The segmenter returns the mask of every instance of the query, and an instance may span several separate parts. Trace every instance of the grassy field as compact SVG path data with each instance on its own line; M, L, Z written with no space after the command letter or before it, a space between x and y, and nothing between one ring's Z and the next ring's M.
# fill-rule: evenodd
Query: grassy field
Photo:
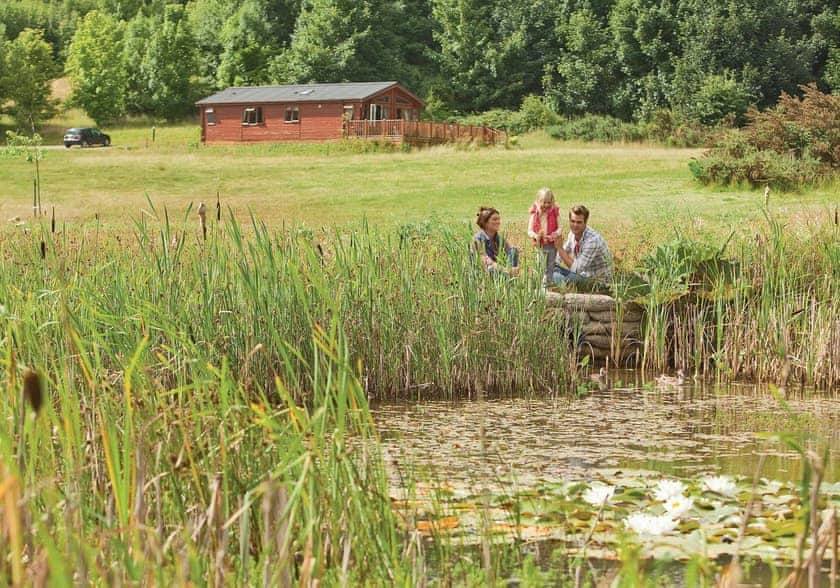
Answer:
M601 145L562 143L540 134L523 137L513 149L458 150L450 146L405 153L353 153L357 146L340 143L289 145L200 146L197 126L158 127L153 144L151 127L112 129L113 149L51 149L41 163L43 205L56 208L58 219L78 225L91 221L97 213L106 226L124 226L146 206L146 195L176 216L198 201L214 202L218 191L224 207L230 207L241 220L251 211L270 226L301 222L313 227L345 223L363 218L379 226L430 219L470 222L478 205L489 204L499 208L513 241L523 242L526 213L537 189L546 184L554 190L562 207L582 201L592 209L591 224L602 231L617 248L636 248L640 241L654 243L673 225L721 228L721 234L756 217L762 194L749 190L703 188L692 180L686 163L702 151L638 145ZM33 164L5 156L0 167L0 185L4 186L0 218L27 217L31 212ZM821 214L836 197L836 184L801 193L773 195L773 202L795 216Z

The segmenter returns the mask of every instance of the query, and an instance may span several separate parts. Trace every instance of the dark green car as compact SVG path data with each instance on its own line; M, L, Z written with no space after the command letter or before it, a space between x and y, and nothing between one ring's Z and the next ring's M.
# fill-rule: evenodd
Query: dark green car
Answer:
M86 147L92 145L98 145L109 146L111 142L110 136L102 132L98 128L88 127L81 128L71 128L66 131L63 140L65 148L69 148L73 145L78 145L82 147Z

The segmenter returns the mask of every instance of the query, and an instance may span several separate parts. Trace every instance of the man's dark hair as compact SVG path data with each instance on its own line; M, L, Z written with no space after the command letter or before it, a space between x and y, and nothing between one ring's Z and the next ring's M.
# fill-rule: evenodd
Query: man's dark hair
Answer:
M583 205L576 205L571 207L569 212L570 216L573 214L577 216L583 216L585 222L588 222L589 214L590 214L588 208Z

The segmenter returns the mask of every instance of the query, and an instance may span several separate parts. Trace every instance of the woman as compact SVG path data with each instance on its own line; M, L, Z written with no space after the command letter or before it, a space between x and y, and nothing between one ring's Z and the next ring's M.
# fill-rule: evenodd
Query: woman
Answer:
M491 207L480 207L477 214L476 223L481 230L474 235L474 244L485 268L490 272L506 271L515 277L519 272L518 261L518 249L509 245L507 241L500 235L499 231L501 220L499 211ZM504 251L504 255L500 260L499 251Z

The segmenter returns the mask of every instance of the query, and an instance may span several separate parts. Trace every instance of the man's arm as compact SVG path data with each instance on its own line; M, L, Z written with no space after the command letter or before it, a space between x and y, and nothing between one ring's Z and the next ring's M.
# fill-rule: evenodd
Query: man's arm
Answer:
M569 240L573 240L575 238L571 234L568 240L561 246L557 248L557 252L561 259L564 264L569 268L571 268L574 262L574 259L570 253L566 250L566 246L569 244Z
M582 243L579 252L573 263L569 267L571 272L587 277L591 277L594 264L599 253L598 245L594 239L588 239Z

